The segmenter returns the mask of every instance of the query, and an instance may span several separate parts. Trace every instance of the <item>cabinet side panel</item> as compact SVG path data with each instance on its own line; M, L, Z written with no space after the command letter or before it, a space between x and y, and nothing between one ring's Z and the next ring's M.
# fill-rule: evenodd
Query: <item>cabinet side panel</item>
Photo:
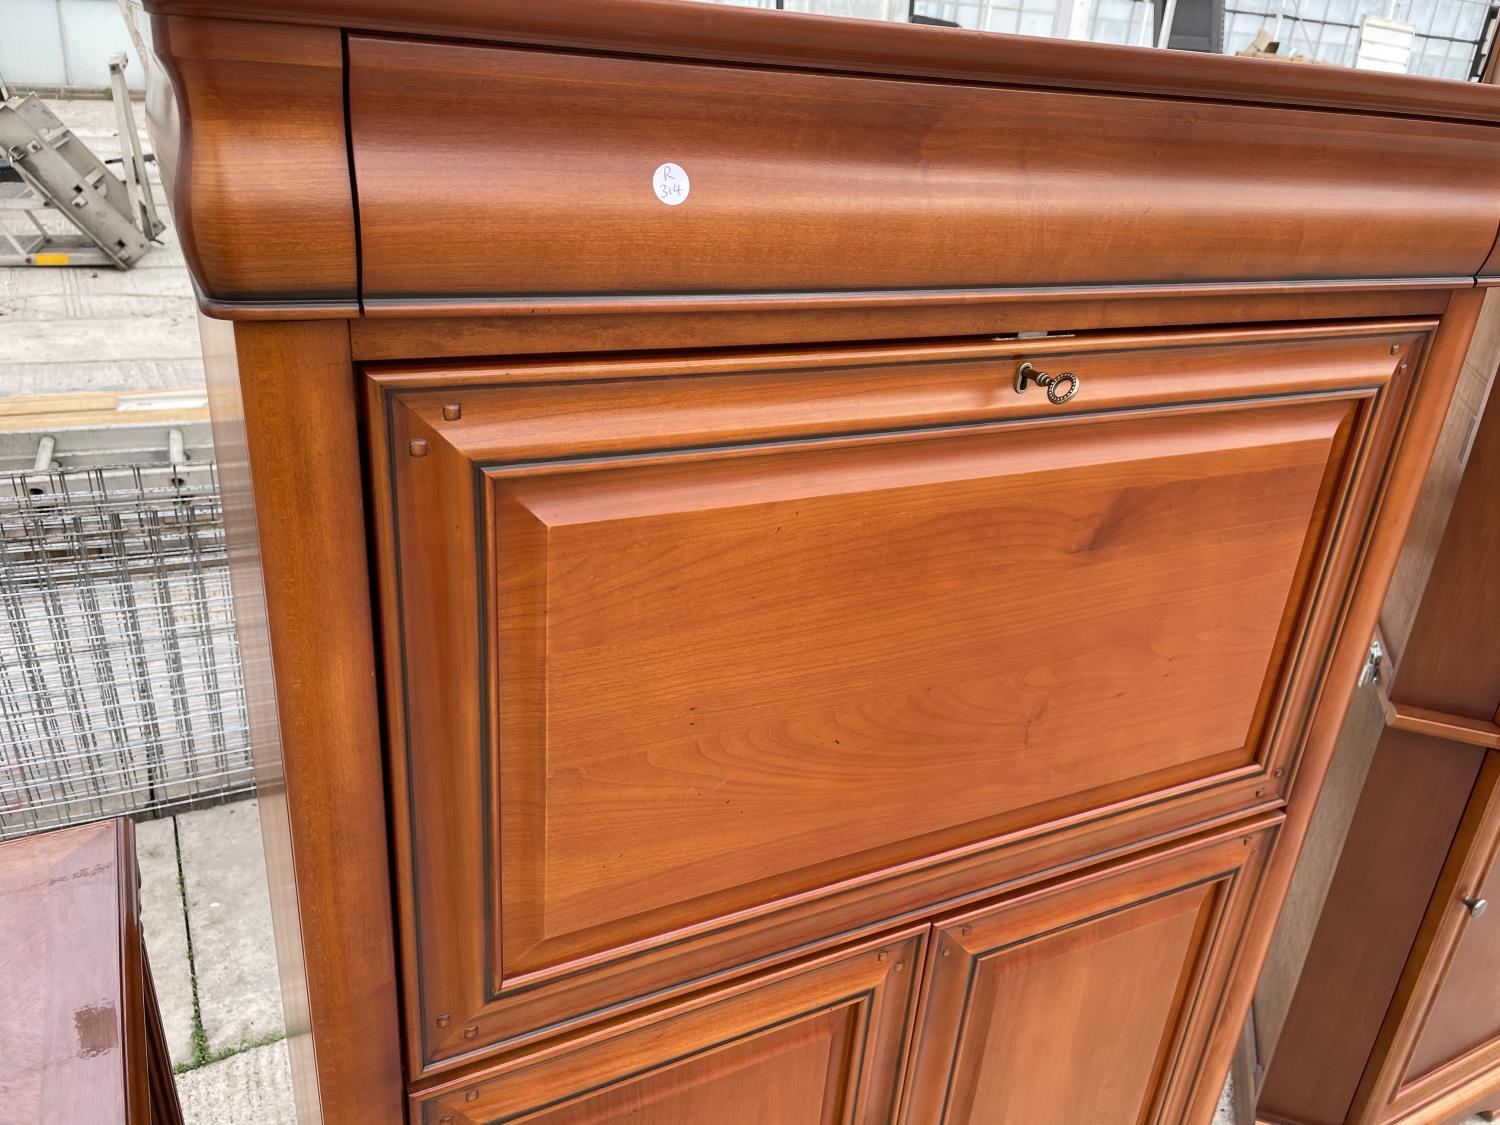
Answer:
M216 467L221 492L237 640L244 684L262 842L266 863L283 1017L287 1029L295 1105L300 1121L320 1121L316 1064L310 1032L306 976L278 718L259 537L233 325L198 314L198 321L210 406Z
M1252 1021L1256 1061L1263 1063L1271 1057L1292 1001L1352 819L1385 721L1376 687L1370 684L1355 694L1333 755L1333 762L1256 991ZM1237 1093L1243 1080L1253 1103L1258 1083L1248 1071L1235 1070Z
M1410 410L1402 428L1377 505L1377 514L1358 560L1353 592L1339 615L1330 661L1320 684L1288 802L1287 822L1276 845L1243 948L1237 977L1224 1008L1216 1038L1202 1065L1189 1113L1209 1117L1222 1085L1271 937L1328 770L1330 759L1403 541L1485 296L1479 289L1456 293L1422 363Z
M1405 704L1481 720L1493 718L1500 703L1500 646L1493 642L1500 625L1500 583L1493 579L1500 565L1500 508L1495 495L1495 482L1500 480L1500 397L1492 394L1479 424L1479 429L1421 605L1402 659L1401 671L1392 689L1392 698Z
M1341 730L1332 765L1255 995L1253 1026L1257 1062L1266 1063L1271 1059L1303 967L1385 721L1382 699L1385 687L1372 684L1357 691ZM1489 292L1463 364L1463 369L1380 614L1380 634L1391 669L1404 649L1437 554L1500 356L1500 288ZM1252 1100L1260 1083L1246 1067L1236 1069L1236 1090L1249 1090Z
M1483 414L1500 360L1500 286L1488 290L1439 441L1420 497L1410 533L1399 560L1381 614L1381 631L1393 662L1404 653L1469 459L1480 418Z
M385 813L355 398L346 327L342 322L236 325L231 354L220 353L217 329L211 329L208 368L216 438L221 464L240 633L249 663L246 674L267 824L265 835L283 967L294 975L287 1018L311 1030L317 1091L302 1090L298 1111L322 1121L398 1122L403 1116Z

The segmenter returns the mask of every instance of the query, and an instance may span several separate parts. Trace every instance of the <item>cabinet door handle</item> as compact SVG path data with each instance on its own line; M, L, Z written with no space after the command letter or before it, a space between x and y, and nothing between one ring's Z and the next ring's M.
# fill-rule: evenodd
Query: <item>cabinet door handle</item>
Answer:
M1017 370L1014 383L1015 389L1018 394L1025 392L1029 384L1033 382L1037 385L1045 388L1048 400L1055 405L1064 404L1076 395L1080 385L1079 377L1071 372L1064 372L1054 376L1037 369L1029 362L1022 362Z
M1462 898L1462 902L1467 909L1470 917L1476 919L1482 916L1485 912L1487 908L1487 900L1479 897L1466 896Z

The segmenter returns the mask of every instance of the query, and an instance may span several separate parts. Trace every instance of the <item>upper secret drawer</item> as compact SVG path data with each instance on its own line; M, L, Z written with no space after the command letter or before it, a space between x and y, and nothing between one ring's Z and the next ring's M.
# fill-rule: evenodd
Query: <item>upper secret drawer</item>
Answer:
M349 99L366 299L576 297L582 295L802 294L900 289L1473 276L1490 252L1500 211L1500 151L1488 126L1287 108L855 76L354 36L349 40Z

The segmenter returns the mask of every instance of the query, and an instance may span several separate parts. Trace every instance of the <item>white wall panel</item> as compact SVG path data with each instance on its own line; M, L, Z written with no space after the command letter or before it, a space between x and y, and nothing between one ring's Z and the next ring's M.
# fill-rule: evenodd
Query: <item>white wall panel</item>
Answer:
M0 0L0 73L13 88L24 89L31 85L56 85L64 82L66 73L57 0Z
M32 87L67 87L99 89L109 86L108 60L114 53L124 51L131 59L127 72L127 83L134 91L144 89L144 72L116 0L0 0L0 72L13 89L22 90Z

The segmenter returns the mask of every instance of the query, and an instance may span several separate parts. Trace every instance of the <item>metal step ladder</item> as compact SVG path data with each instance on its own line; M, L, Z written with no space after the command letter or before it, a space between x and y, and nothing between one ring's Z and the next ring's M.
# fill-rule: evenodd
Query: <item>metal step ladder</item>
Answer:
M0 224L0 265L56 265L107 266L127 270L144 255L165 224L158 217L124 76L127 57L121 52L110 60L111 89L119 126L124 179L115 176L33 93L0 102L0 173L7 162L16 178L0 179L0 212L21 212L36 231L18 233ZM59 234L49 230L40 217L50 211L63 215L78 233Z

